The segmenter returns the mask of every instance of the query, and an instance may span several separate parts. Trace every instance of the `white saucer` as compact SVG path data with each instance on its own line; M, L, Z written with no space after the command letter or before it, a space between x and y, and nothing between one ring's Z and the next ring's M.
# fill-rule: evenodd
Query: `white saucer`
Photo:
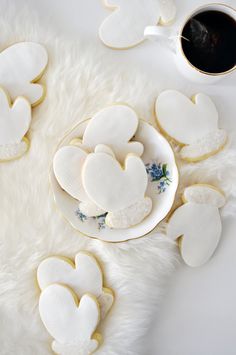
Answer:
M75 229L88 236L109 242L120 242L141 237L145 235L154 229L160 221L164 219L172 207L178 185L178 171L175 160L174 154L167 140L152 126L148 123L140 120L139 126L134 139L144 144L144 151L142 158L147 167L149 174L149 181L146 196L152 197L153 207L151 213L140 224L128 229L111 229L106 225L104 216L89 218L81 214L78 208L78 201L65 192L59 185L55 177L52 168L50 175L54 198L57 205L62 214ZM71 132L64 137L58 148L69 144L73 139L82 137L89 120L85 120L74 127ZM158 181L152 181L153 177L157 177ZM165 177L160 178L163 172Z

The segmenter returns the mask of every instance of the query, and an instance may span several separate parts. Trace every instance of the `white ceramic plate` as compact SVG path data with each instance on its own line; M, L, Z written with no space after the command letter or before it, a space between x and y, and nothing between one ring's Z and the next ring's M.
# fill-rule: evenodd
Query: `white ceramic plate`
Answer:
M159 222L163 220L170 210L173 204L178 184L178 171L175 160L174 154L167 140L152 126L146 122L140 121L139 126L134 139L144 144L144 151L142 158L146 165L149 177L149 181L146 196L152 197L153 207L151 212L140 224L128 229L111 229L105 223L105 217L101 216L94 218L89 218L81 214L78 208L78 201L65 192L59 185L51 168L51 175L50 175L55 202L63 215L73 227L82 233L90 237L97 238L104 241L111 242L120 242L141 237L153 230ZM63 139L58 148L69 144L73 139L82 137L89 120L80 123L68 134Z

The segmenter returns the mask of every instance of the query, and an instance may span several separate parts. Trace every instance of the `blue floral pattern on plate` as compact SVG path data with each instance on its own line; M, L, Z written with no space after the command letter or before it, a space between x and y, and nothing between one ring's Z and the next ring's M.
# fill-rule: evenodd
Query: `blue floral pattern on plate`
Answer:
M153 161L153 162L145 164L147 173L149 177L151 182L158 182L157 187L159 195L160 194L165 192L167 188L171 183L172 181L170 178L170 172L168 169L168 165L165 163L158 162Z
M76 208L75 215L81 220L79 221L83 222L85 221L89 218L81 212L79 208L77 210Z
M93 217L89 217L85 215L81 212L79 208L77 208L75 212L75 215L79 218L81 222L84 222L90 219L93 219L97 221L98 227L99 230L107 228L106 227L105 220L107 213L105 213L99 216Z

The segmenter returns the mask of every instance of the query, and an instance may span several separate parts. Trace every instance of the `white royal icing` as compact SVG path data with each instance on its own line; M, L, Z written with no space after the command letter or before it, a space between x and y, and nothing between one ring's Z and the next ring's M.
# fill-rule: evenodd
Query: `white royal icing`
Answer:
M85 130L83 137L83 145L92 151L94 151L95 147L100 144L107 145L114 153L117 159L122 163L128 153L133 153L136 155L141 156L143 152L143 146L140 142L130 141L135 134L138 127L139 121L136 112L131 108L126 105L119 104L107 107L96 114L93 117L89 122Z
M49 285L54 283L63 284L71 288L80 297L87 293L94 295L99 301L101 308L101 315L103 319L112 305L114 298L111 290L103 287L103 275L100 267L96 259L90 254L80 251L75 258L75 265L70 259L54 256L50 257L41 262L37 271L37 278L39 286L43 291Z
M22 139L28 131L31 121L31 106L27 100L22 97L18 97L14 102L12 106L11 105L8 97L4 90L0 88L0 145L8 145L20 143Z
M161 126L171 137L184 144L192 144L207 134L217 129L218 123L218 113L214 104L208 96L204 94L199 94L195 95L194 102L180 92L173 90L166 90L159 95L156 102L156 112L158 121Z
M223 148L227 141L227 134L225 130L219 129L212 132L211 132L206 135L194 143L193 144L184 146L180 151L180 157L185 160L193 161L197 161L208 157L216 153Z
M85 191L91 200L97 205L108 212L113 212L121 210L137 202L143 198L147 189L148 179L144 163L140 158L134 155L128 155L125 161L124 170L116 159L105 153L90 153L87 157L84 163L82 171L82 180Z
M19 158L28 150L29 144L28 140L24 137L28 130L31 122L31 105L25 98L21 97L17 97L13 104L10 103L10 99L5 91L0 87L0 161L5 161Z
M108 226L112 228L123 229L129 228L138 224L146 217L148 216L152 209L152 200L148 197L146 197L141 200L130 206L122 210L114 212L109 212L106 217L105 222Z
M104 2L108 7L112 7L113 11L102 23L99 30L99 36L103 43L108 46L114 48L129 48L143 41L144 37L143 33L146 26L151 25L156 25L160 22L167 23L173 20L175 16L176 10L173 0L111 0Z
M224 206L226 202L226 200L224 194L214 186L206 184L196 184L185 188L183 195L183 198L184 202L191 202L201 204L209 204L218 208L220 208Z
M225 144L226 138L226 133L223 131L218 129L218 112L212 100L207 95L200 93L194 96L193 100L191 100L180 92L173 90L166 90L159 95L156 101L156 113L158 122L161 127L167 134L178 142L187 146L183 147L180 153L181 158L188 160L196 160L203 159L219 151L220 148Z
M54 284L45 288L40 295L39 304L39 312L43 323L49 333L55 340L52 345L54 349L58 350L77 346L81 348L81 355L87 355L91 353L91 348L94 350L100 345L94 333L98 325L100 318L99 306L95 299L91 296L86 294L81 298L79 304L77 298L70 289L64 286L56 284Z
M183 259L187 265L194 267L200 266L207 262L215 251L220 239L222 227L218 208L209 204L199 204L191 202L187 202L176 210L174 212L170 218L167 227L167 234L170 238L175 240L181 237L180 246L180 251Z
M59 149L54 156L53 163L53 170L56 178L60 186L70 195L81 202L79 206L80 211L88 216L93 216L100 215L105 212L97 206L90 200L85 191L82 182L81 175L82 167L86 158L88 154L84 150L78 146L71 145L69 146L65 146Z
M48 56L44 47L38 43L28 42L20 42L9 47L0 53L0 85L9 92L11 99L14 100L19 96L23 96L28 99L31 104L35 105L41 101L45 93L44 87L36 82L40 77L45 69L48 61Z

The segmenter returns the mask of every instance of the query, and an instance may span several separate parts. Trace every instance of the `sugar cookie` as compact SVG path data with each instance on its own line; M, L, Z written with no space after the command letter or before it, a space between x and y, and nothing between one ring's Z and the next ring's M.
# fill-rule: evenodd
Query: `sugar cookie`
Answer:
M113 12L104 20L99 29L99 37L104 44L112 48L121 49L132 47L140 43L144 40L144 30L147 25L156 25L160 22L165 23L171 22L175 18L176 9L173 0L128 0L130 1L122 0L106 0L105 5L113 9Z
M111 290L103 287L103 276L102 271L96 259L90 254L81 250L75 257L75 265L69 258L52 256L42 261L37 270L37 278L39 286L43 291L48 286L55 283L59 284L63 284L71 288L80 297L87 293L94 295L98 299L101 310L101 316L103 319L113 304L114 298L113 294Z
M94 216L103 214L105 212L97 206L90 200L85 191L82 182L81 177L81 173L82 167L86 158L88 154L81 148L78 146L69 145L71 146L65 146L59 149L54 156L53 163L53 170L56 178L60 186L69 194L73 197L82 203L78 206L83 214L85 211L87 216Z
M185 203L174 211L169 220L167 227L167 234L170 238L175 240L180 238L180 242L179 244L182 257L186 264L193 267L200 266L207 262L213 254L219 242L222 229L221 220L218 208L223 206L225 202L225 199L222 193L213 186L204 184L197 184L187 187L184 191L182 199Z
M180 92L173 90L166 90L159 95L156 101L156 110L157 120L160 127L165 133L179 143L185 145L180 152L180 155L182 159L190 161L196 161L204 159L218 152L225 145L227 138L226 132L218 129L218 113L214 104L208 96L200 93L195 95L192 101Z
M219 208L223 207L226 201L225 197L222 191L221 191L214 186L207 184L196 184L185 188L182 198L184 202L191 202L201 204L209 204L218 208Z
M187 145L182 148L180 152L180 157L184 160L192 162L207 159L208 157L217 153L224 147L227 141L227 135L226 131L222 129L218 129L218 130L209 133L202 138L198 140L194 143L190 145Z
M55 339L52 344L53 350L60 354L68 354L67 349L71 349L78 347L78 354L88 355L95 351L98 348L99 344L100 335L94 333L99 323L100 317L99 305L94 297L86 294L81 298L79 302L75 294L68 288L64 286L56 284L54 284L45 288L40 295L39 304L39 312L43 323L50 335Z
M83 145L88 148L92 152L99 143L110 147L118 160L122 163L126 157L127 154L132 153L138 156L141 156L143 152L143 146L140 142L130 141L138 128L139 120L135 111L127 105L117 104L106 108L98 112L89 122L85 130L83 137Z
M0 53L0 85L9 92L11 99L14 100L19 96L23 96L28 99L30 103L34 106L41 102L45 95L45 88L37 82L43 73L48 63L48 56L44 47L38 43L28 42L20 42L9 47Z
M109 212L106 217L105 222L108 226L112 228L123 229L129 228L138 224L146 217L148 216L152 209L152 202L151 198L147 197L144 197L144 198L140 200L134 204L122 210L121 210L114 212Z
M24 137L28 130L31 122L31 105L25 98L21 97L17 97L12 106L8 96L4 90L0 87L0 160L3 161L15 159L21 156L27 151L29 143Z
M115 158L115 156L111 148L108 146L104 144L99 144L95 147L94 152L97 153L104 153L108 154L114 158Z
M134 155L128 155L125 161L125 166L123 170L118 161L109 155L104 153L92 153L87 156L82 169L82 180L84 188L87 194L92 201L107 212L115 212L123 209L137 202L143 198L147 189L148 179L145 166L142 160L138 157Z

